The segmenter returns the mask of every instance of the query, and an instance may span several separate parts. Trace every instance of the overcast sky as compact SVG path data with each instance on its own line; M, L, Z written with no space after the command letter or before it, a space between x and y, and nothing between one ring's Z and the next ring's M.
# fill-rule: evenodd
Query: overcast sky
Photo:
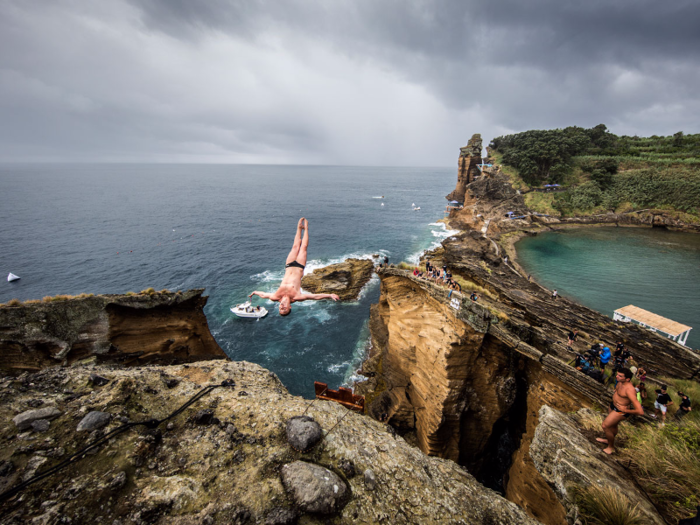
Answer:
M203 162L455 166L459 150L474 133L481 133L486 143L495 136L530 129L606 124L615 134L644 135L700 132L700 1L590 0L505 0L471 1L349 0L287 1L241 0L0 0L0 161L29 160Z

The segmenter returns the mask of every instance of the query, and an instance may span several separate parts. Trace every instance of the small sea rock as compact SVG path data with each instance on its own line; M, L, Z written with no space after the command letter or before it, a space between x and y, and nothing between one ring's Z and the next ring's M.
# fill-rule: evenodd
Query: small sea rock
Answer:
M109 383L110 380L102 376L93 373L89 375L89 380L93 385L98 386L103 386Z
M34 421L42 419L50 421L60 416L62 412L55 407L46 407L44 408L26 411L14 417L13 421L20 431L28 430Z
M301 461L296 461L285 465L282 469L282 480L286 489L294 501L302 511L324 514L330 514L338 511L343 507L348 489L345 483L334 473L329 470L318 465Z
M323 437L322 431L320 425L312 418L308 416L295 416L288 420L286 426L287 439L291 447L298 451L305 452L314 447Z
M31 427L34 432L44 432L48 431L50 427L50 423L48 420L44 419L40 419L32 422Z
M376 489L376 478L375 473L370 469L364 470L364 480L365 486L368 490L372 491Z
M77 431L91 431L103 428L108 424L111 418L111 414L98 411L91 411L78 423Z

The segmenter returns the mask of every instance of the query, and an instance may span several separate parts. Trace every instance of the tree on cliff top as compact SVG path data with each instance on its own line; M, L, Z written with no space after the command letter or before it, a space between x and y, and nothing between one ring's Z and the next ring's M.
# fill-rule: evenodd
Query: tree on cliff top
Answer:
M521 133L499 137L492 140L490 146L503 154L503 162L516 168L525 181L531 184L538 184L544 182L560 182L563 176L571 170L572 166L571 160L573 156L583 154L593 147L600 147L608 142L606 127L602 124L590 130L578 127L569 127L564 129L546 130L533 130Z

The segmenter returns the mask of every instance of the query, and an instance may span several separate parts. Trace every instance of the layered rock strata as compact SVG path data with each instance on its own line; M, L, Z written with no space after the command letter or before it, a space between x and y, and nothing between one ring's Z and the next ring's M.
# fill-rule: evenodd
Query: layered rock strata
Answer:
M467 146L460 148L460 154L458 160L458 180L455 190L447 196L447 200L454 200L459 202L463 202L465 197L466 186L477 178L480 174L479 168L476 166L482 162L482 152L483 142L480 134L474 134L468 142Z
M104 295L11 306L5 305L0 308L0 368L5 373L16 374L25 371L36 371L48 366L69 365L87 359L92 359L99 363L119 363L130 365L179 363L227 357L210 333L203 309L207 301L201 289L184 292L123 295Z
M3 523L279 523L463 523L537 523L512 503L484 487L454 462L424 455L382 424L330 402L314 402L290 395L274 374L256 365L243 362L212 361L187 365L134 368L96 367L53 368L0 383L0 492L54 465L125 422L166 418L205 386L231 380L236 385L219 387L156 429L135 426L107 442L94 452L0 504ZM287 444L286 425L289 419L305 412L321 426L324 438L309 453L297 452ZM46 429L33 432L18 429L11 419L40 403L59 412ZM76 428L87 412L96 411L110 415L106 428L80 433ZM109 381L101 387L91 384L88 377L95 373Z
M349 258L343 262L317 269L302 278L302 289L312 293L330 293L337 294L341 301L352 301L357 299L362 289L372 277L374 266L373 260Z

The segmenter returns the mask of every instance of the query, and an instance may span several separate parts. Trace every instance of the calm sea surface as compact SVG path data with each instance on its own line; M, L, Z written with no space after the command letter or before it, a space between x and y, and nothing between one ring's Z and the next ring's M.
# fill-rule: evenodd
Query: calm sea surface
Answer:
M273 311L261 321L235 318L229 309L253 290L273 291L280 282L299 216L309 219L310 241L307 271L351 257L369 257L373 254L388 255L393 263L411 259L451 234L435 221L443 217L444 196L455 187L455 169L214 165L0 165L0 301L35 299L57 294L137 292L146 288L171 289L205 288L210 300L205 309L212 334L232 359L253 361L277 373L291 393L312 397L314 379L326 382L334 388L351 380L367 347L369 306L379 298L378 279L374 277L357 302L343 304L330 301L297 303L289 317L281 318L269 301L253 299ZM22 277L12 284L5 281L9 271ZM413 202L422 210L412 211Z
M631 304L692 327L687 343L691 348L700 349L700 235L670 232L657 229L625 228L606 228L570 229L563 232L550 232L522 239L516 246L519 264L539 282L551 289L557 289L559 293L611 317L614 310Z

